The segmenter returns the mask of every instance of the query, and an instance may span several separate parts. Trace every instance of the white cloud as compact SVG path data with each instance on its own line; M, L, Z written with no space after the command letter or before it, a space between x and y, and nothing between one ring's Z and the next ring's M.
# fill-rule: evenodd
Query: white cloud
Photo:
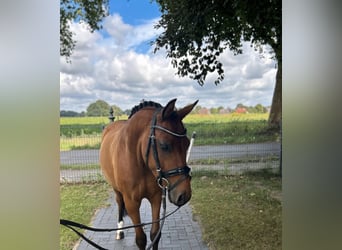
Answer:
M104 30L110 35L116 45L125 45L124 43L128 34L133 30L133 27L129 25L124 23L120 15L116 14L114 14L105 18L103 26Z
M160 32L153 28L159 19L154 19L147 21L140 25L134 27L132 33L128 36L129 42L127 43L131 46L137 46L141 44L141 43L148 44L152 41L154 37L155 37L162 32Z
M214 82L216 74L208 76L206 84L202 86L186 77L180 79L176 74L176 69L172 68L170 61L161 49L156 55L149 51L141 53L141 46L145 46L156 36L157 32L154 28L156 19L145 22L138 26L132 26L124 23L121 17L117 13L106 18L104 25L104 32L90 32L84 24L72 24L72 28L76 35L77 43L75 50L71 58L71 64L65 62L64 58L61 58L60 87L61 109L67 110L84 111L90 103L100 99L119 106L123 109L129 109L138 103L142 99L158 101L163 105L173 98L178 98L177 106L185 105L199 99L199 105L209 107L228 106L234 108L239 102L248 105L255 105L259 103L270 106L275 82L275 63L266 52L264 59L247 44L244 44L242 55L234 56L232 52L226 51L220 56L225 72L225 78L223 82L216 86Z
M136 26L132 26L124 23L120 15L115 13L115 14L109 16L105 18L103 27L105 32L106 32L110 35L110 39L113 47L122 50L128 50L142 45L148 46L155 36L161 32L154 29L153 26L157 23L158 19L154 19L146 21L141 24Z

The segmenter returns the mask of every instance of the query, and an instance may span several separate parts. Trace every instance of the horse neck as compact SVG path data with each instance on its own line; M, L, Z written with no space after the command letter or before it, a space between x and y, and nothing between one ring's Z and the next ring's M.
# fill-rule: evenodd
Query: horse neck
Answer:
M134 127L134 131L139 132L139 134L143 132L146 128L150 128L152 117L155 111L155 108L146 108L142 110L133 115L130 119L130 126Z
M146 108L138 112L131 117L129 122L126 127L127 131L126 135L130 135L132 143L137 143L137 139L141 143L148 143L148 138L150 131L152 117L155 111L155 108Z
M132 116L127 124L125 133L124 134L125 141L128 145L129 148L134 148L139 151L134 154L138 157L138 161L145 162L145 155L147 148L148 143L151 124L152 117L154 113L155 109L145 109L138 112Z

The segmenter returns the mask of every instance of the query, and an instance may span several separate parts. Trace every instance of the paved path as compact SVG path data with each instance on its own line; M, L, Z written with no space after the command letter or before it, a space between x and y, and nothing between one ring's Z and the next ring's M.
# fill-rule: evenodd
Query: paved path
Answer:
M167 218L164 225L159 245L159 250L189 250L193 249L200 250L209 250L202 240L201 230L198 223L193 220L192 210L190 205L187 204L182 207L174 214ZM87 231L85 235L101 246L108 249L123 250L134 250L138 249L135 243L135 234L134 229L127 229L125 232L125 238L122 240L115 240L115 232L93 232ZM97 211L92 221L92 226L100 228L115 228L117 224L117 218L118 214L117 210L117 206L114 200L114 194L112 192L108 201L110 206ZM151 211L149 202L144 198L140 210L142 223L151 221ZM72 250L93 250L96 249L83 240L80 240ZM149 235L151 225L143 227L148 239L148 245L150 244ZM167 203L167 213L173 211L176 207L168 202ZM133 224L127 215L125 218L125 226Z

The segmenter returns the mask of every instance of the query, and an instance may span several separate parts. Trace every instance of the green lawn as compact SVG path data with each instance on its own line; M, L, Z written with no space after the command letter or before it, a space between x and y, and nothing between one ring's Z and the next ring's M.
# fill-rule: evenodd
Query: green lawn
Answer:
M110 189L107 183L103 182L102 183L82 184L76 184L72 185L70 184L60 185L60 197L61 201L60 212L60 218L75 221L84 224L89 225L90 221L96 210L101 207L106 206L106 202L109 196ZM64 226L60 226L60 250L68 250L72 249L79 237L72 231Z
M281 249L281 230L282 226L281 217L281 177L268 173L259 173L257 174L251 174L232 176L221 176L212 174L205 177L195 177L192 182L193 196L190 202L195 216L199 221L201 225L204 239L210 247L210 249L222 250L233 249Z

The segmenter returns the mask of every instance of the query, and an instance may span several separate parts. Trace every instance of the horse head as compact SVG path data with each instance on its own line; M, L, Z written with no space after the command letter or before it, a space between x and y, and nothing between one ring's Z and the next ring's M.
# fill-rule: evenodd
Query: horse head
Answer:
M186 158L187 151L190 142L186 134L186 130L182 121L185 116L190 113L198 101L177 110L175 106L176 99L173 99L163 108L156 109L153 115L150 130L150 134L146 154L146 158L147 164L156 178L159 186L168 189L169 201L178 206L182 206L190 200L191 196L191 188L190 184L191 178L190 173L190 169L187 165Z

